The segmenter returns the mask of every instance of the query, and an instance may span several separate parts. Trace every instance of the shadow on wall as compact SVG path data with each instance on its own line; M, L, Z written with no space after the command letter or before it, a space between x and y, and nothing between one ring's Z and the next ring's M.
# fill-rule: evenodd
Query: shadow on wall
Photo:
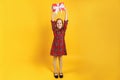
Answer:
M39 40L37 41L41 41L37 44L39 45L37 46L35 55L34 59L35 63L34 61L35 65L36 65L40 67L41 66L48 68L51 72L52 71L51 67L52 65L52 61L51 63L52 59L51 61L50 50L49 45L51 45L50 40L49 42L50 38L49 31L48 32L49 28L48 30L49 25L47 26L42 27L44 28L39 28L38 33L39 31Z

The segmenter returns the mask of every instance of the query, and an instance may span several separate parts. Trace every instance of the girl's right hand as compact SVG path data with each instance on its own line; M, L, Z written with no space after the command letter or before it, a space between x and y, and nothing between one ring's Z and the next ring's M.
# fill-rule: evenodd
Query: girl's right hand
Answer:
M51 15L52 20L53 22L57 14L54 12L52 12L52 17Z

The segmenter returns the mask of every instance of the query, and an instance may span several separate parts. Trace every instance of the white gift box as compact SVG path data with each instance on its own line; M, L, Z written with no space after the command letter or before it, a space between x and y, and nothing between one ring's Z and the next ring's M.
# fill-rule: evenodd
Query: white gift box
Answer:
M58 3L52 4L52 11L56 13L60 11L63 11L65 9L64 4L65 3L62 2Z

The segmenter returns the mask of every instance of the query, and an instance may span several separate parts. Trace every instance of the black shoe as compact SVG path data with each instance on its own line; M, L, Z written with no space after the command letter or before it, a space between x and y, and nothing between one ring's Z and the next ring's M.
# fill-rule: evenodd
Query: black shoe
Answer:
M56 73L54 73L54 77L57 78L58 78L58 74Z
M63 73L59 73L59 77L62 78L63 78Z

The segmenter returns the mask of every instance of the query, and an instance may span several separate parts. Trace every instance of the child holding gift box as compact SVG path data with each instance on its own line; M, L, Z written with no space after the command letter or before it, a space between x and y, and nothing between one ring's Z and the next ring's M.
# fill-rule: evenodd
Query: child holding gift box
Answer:
M64 21L60 18L59 17L56 21L55 19L56 13L53 12L51 17L52 19L51 20L52 28L54 36L54 40L53 41L50 55L53 56L53 61L54 73L54 77L57 78L58 78L58 76L61 78L63 78L62 67L62 57L63 55L67 55L66 47L65 42L65 37L64 39L65 35L65 34L68 22L68 15L65 7L64 11L65 13L65 17ZM59 73L58 75L56 63L58 57L59 62L59 66L60 68Z

